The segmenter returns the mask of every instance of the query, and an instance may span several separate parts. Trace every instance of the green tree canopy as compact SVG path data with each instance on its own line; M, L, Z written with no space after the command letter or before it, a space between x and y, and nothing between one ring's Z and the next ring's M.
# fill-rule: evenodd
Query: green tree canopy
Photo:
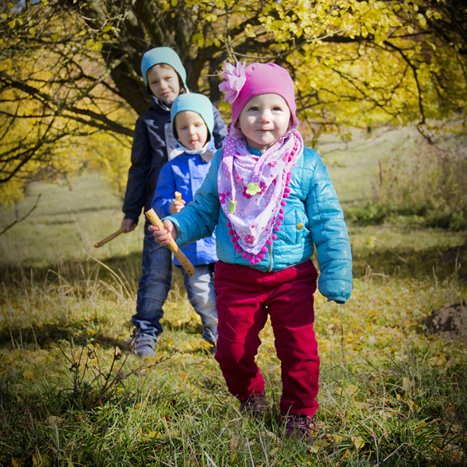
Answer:
M306 130L315 135L344 126L363 126L390 122L397 125L415 121L423 129L432 121L446 120L463 113L466 100L467 32L467 9L461 0L368 0L283 0L279 2L268 0L237 1L231 0L152 0L22 1L1 4L0 11L1 56L0 61L0 189L4 200L14 198L23 183L61 173L72 172L96 162L107 165L117 180L125 171L135 117L147 109L148 100L140 70L141 56L151 47L170 46L179 53L187 70L189 89L207 94L222 110L228 110L218 89L223 61L273 61L286 67L295 78L299 116Z

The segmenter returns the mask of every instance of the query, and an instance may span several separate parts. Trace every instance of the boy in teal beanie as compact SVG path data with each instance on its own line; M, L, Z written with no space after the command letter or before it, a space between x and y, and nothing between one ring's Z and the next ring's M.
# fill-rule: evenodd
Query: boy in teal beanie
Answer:
M147 87L150 104L148 111L139 117L136 123L134 132L130 167L123 208L125 214L122 226L128 233L135 229L142 210L146 211L150 209L160 171L167 162L179 154L178 143L173 134L170 116L170 110L173 103L179 95L189 93L186 82L187 74L178 54L169 47L158 47L150 50L144 54L141 64L142 77ZM163 331L160 321L163 316L163 306L171 286L172 266L171 251L157 244L148 228L150 224L146 218L145 223L142 262L142 274L139 280L137 295L136 314L131 318L134 325L135 348L138 356L142 357L155 355L154 347ZM209 143L213 149L220 147L227 133L225 124L221 118L218 110L211 105L214 118L214 125L211 133L212 137Z
M174 102L171 108L171 121L175 136L179 142L178 147L180 153L177 157L165 164L160 173L153 200L152 207L161 218L177 213L187 204L193 200L194 195L205 179L211 164L214 153L207 148L214 126L212 105L208 98L200 94L191 93L180 95ZM195 272L193 276L188 275L175 257L174 262L180 268L183 275L189 301L201 319L203 327L202 337L211 345L211 352L215 352L217 337L217 323L216 294L214 286L214 267L217 260L215 234L193 242L181 249L194 266ZM175 191L181 194L181 200L176 200Z

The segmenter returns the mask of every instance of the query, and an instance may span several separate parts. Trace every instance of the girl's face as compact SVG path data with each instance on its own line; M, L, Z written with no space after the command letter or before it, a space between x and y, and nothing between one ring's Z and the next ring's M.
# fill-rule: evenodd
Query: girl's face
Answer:
M288 106L285 100L280 96L276 94L261 94L251 99L242 110L236 124L246 138L247 143L250 147L263 150L270 147L281 137L286 133L290 125L290 120L291 114Z
M150 90L156 98L168 104L173 103L180 93L180 84L178 75L174 69L171 66L163 64L159 64L150 68L147 72L147 79Z
M192 150L201 149L206 144L208 136L208 129L202 117L198 113L191 111L184 111L178 113L175 117L174 122L178 137L180 141L187 149Z

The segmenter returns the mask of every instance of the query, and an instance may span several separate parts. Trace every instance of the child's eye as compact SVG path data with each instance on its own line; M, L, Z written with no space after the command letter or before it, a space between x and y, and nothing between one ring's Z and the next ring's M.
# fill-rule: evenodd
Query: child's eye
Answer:
M250 106L249 111L256 111L259 109L256 107L251 107Z

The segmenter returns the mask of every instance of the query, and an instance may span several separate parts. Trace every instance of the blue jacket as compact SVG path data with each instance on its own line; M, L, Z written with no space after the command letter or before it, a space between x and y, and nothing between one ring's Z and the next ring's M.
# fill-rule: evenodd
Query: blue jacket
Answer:
M196 192L200 187L204 181L212 162L207 162L203 161L200 155L193 155L182 153L164 165L161 169L153 200L152 207L161 218L170 215L170 204L175 198L174 194L176 190L181 193L183 199L187 204L192 201ZM210 236L193 242L186 246L181 247L181 249L190 261L195 265L202 265L217 262L215 233ZM180 265L178 259L174 257L174 264Z
M253 266L235 250L228 232L227 219L219 204L217 177L222 151L217 150L205 181L196 194L193 202L176 215L168 217L179 229L177 244L182 245L197 239L211 235L216 225L217 253L219 259L227 263L239 264L265 271L278 271L309 260L313 254L316 246L320 273L318 284L319 290L328 299L344 304L352 293L352 260L347 228L339 202L325 165L316 151L306 148L293 170L290 185L291 191L285 207L284 219L279 232L269 251L261 262ZM251 152L260 155L260 151L249 148Z
M125 214L125 219L129 218L137 222L142 209L147 211L151 206L160 170L168 160L165 132L165 126L170 120L170 110L162 109L154 96L150 95L151 102L149 110L139 117L136 122L134 131L131 158L131 166L129 170L126 192L122 209ZM213 134L214 142L216 148L220 147L227 132L226 126L222 119L218 110L213 106L215 124Z

